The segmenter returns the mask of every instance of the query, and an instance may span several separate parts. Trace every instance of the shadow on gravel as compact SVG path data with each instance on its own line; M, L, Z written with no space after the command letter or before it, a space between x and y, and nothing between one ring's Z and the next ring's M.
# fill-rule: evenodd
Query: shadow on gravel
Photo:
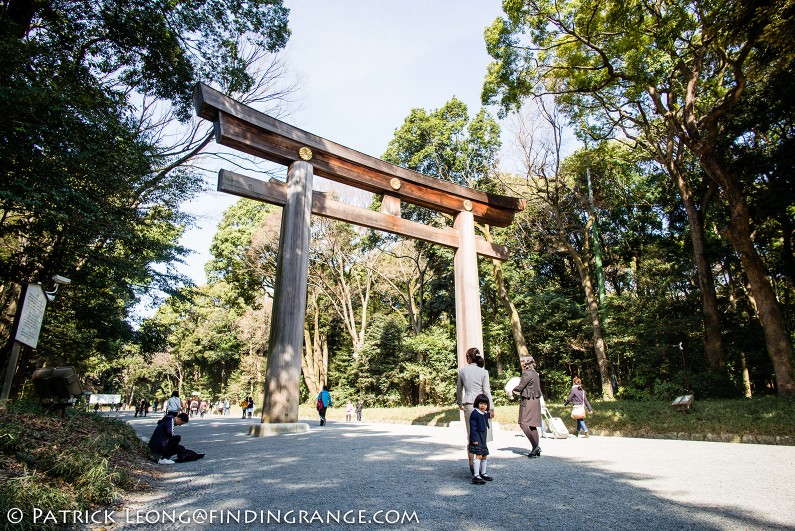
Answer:
M510 530L515 529L742 529L782 528L782 524L737 508L731 500L739 499L736 494L728 498L725 506L705 506L678 502L658 496L651 489L656 477L638 474L617 474L600 469L600 462L585 462L557 457L526 458L527 448L495 444L489 470L495 481L483 486L471 485L463 448L455 434L407 426L404 433L380 425L332 423L321 429L312 420L310 433L258 438L246 436L249 421L215 421L210 418L179 428L185 445L207 454L205 460L164 468L161 496L144 502L146 510L178 510L253 511L259 515L307 512L302 526L329 529L352 527L326 518L327 512L338 516L349 511L364 511L367 519L379 510L397 517L414 514L416 519L393 522L389 528ZM156 420L132 423L142 436ZM226 523L220 529L251 529L251 524ZM185 529L216 529L218 525L193 523ZM268 526L296 527L293 523L269 519ZM310 521L317 513L322 520ZM649 482L649 489L637 483Z

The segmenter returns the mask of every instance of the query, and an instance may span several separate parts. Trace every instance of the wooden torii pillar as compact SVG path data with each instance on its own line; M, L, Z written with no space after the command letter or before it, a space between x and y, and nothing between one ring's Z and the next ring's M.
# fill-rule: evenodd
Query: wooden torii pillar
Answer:
M272 179L268 182L224 170L219 171L218 190L244 197L282 206L283 210L263 407L262 426L251 427L250 434L260 435L307 430L309 425L298 423L299 390L306 302L310 217L314 214L449 247L455 249L454 267L458 366L464 366L466 349L477 346L483 353L483 341L477 255L502 260L510 258L507 247L490 243L475 234L475 223L507 227L526 203L521 199L482 192L414 172L385 162L299 129L253 109L203 84L198 84L194 91L194 104L198 116L213 122L216 142L288 167L287 183ZM314 174L382 196L381 213L331 200L312 188ZM454 228L441 229L402 219L400 213L402 201L451 215L454 219Z

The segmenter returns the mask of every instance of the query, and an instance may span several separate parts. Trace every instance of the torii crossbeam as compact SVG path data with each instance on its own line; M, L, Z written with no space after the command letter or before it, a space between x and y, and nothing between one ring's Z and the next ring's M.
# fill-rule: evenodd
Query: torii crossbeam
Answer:
M475 222L501 227L510 226L516 213L525 207L523 199L482 192L404 169L309 133L253 109L203 84L198 84L194 91L194 104L198 116L213 122L216 142L289 167L286 184L277 180L263 181L225 170L219 171L218 190L249 198L283 206L282 219L262 417L262 423L297 423L298 413L303 327L305 318L310 216L314 214L449 247L454 249L457 355L459 366L465 364L465 351L471 347L483 348L477 254L505 261L510 256L506 247L490 243L475 235ZM381 213L331 200L311 188L314 174L383 196ZM400 218L401 202L414 204L452 215L455 221L453 229L440 229Z

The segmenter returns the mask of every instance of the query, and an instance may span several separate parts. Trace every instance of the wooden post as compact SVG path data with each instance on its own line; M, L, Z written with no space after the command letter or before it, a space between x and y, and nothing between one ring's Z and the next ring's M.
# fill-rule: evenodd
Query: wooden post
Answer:
M0 396L0 409L5 409L6 406L9 399L10 393L17 367L19 356L22 345L19 341L13 341L13 344L5 375L5 379Z
M469 211L462 211L455 218L454 227L459 232L459 245L455 253L454 266L457 344L457 356L459 368L466 365L466 351L472 347L476 347L483 353L483 340L478 269L475 236L474 215Z
M297 423L300 401L299 391L304 322L306 309L310 220L311 216L313 184L313 167L309 162L297 161L291 164L288 171L288 187L287 200L283 209L276 275L262 416L262 423Z

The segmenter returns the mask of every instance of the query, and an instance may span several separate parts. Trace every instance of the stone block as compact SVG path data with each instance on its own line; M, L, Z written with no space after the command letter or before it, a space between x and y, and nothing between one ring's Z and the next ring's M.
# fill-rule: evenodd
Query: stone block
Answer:
M795 446L795 437L791 436L776 436L776 440L777 444L782 445L784 445Z
M262 423L258 424L252 424L249 428L249 436L261 437L274 436L282 434L301 433L308 433L310 430L309 424L305 423Z

